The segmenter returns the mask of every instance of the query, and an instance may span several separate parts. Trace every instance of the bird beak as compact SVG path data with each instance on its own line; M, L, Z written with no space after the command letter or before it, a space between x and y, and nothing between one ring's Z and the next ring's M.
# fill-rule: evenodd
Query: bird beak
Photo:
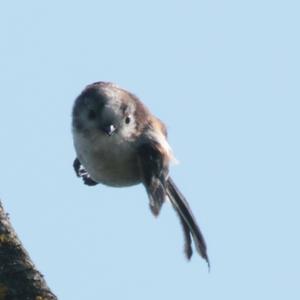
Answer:
M113 135L117 128L115 125L111 124L112 125L108 125L102 128L102 129L106 135L111 136Z

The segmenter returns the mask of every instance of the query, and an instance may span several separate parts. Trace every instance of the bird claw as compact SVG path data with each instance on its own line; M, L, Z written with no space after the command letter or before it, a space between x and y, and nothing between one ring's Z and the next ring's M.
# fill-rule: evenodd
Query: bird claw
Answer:
M84 183L85 184L89 186L93 186L99 184L93 180L78 159L77 157L74 161L73 165L75 172L77 176L77 177L81 177Z

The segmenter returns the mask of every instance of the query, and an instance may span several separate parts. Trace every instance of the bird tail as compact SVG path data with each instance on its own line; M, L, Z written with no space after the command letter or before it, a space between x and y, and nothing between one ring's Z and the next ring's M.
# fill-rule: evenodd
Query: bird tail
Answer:
M210 266L209 259L207 253L207 249L205 241L200 229L194 217L187 201L175 184L170 176L166 183L166 192L176 212L178 213L184 233L185 241L185 253L187 258L190 259L193 253L191 244L193 239L196 249L202 258L206 260L209 268Z

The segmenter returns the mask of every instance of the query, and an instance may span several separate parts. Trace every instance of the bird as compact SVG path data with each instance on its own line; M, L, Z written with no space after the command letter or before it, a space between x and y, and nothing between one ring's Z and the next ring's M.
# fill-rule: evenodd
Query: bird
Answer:
M167 128L160 119L153 115L137 96L113 83L101 81L87 85L75 100L72 111L72 128L73 142L76 154L73 167L77 176L81 178L86 185L91 186L102 184L113 187L127 187L143 183L148 196L150 209L154 216L158 216L164 202L169 199L179 218L184 233L184 254L189 261L193 254L192 241L197 252L210 266L207 250L206 242L186 199L180 191L169 174L169 166L176 160L167 139Z

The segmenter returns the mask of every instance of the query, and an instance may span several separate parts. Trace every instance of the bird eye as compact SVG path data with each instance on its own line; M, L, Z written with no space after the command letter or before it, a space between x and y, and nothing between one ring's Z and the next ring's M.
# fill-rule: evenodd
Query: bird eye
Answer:
M94 120L96 117L96 112L94 110L90 110L88 113L88 117L90 120Z
M125 123L128 124L129 124L131 120L129 116L128 115L125 119Z

